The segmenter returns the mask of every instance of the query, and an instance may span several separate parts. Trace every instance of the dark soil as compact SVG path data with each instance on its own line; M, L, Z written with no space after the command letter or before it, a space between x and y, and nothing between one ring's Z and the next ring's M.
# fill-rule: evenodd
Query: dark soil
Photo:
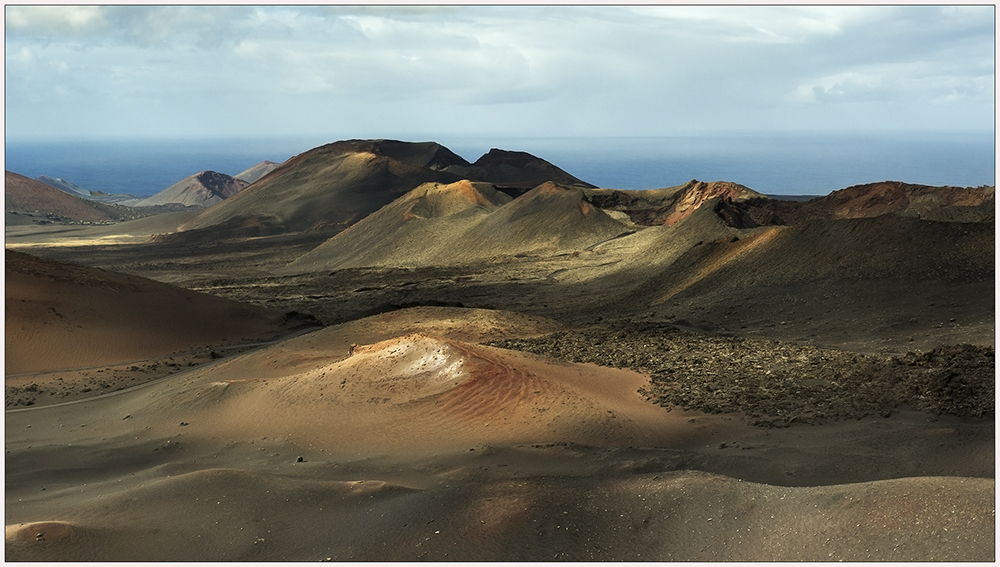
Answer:
M651 374L650 387L639 392L658 405L715 413L743 413L752 425L782 427L795 423L817 424L840 419L857 419L874 414L889 417L896 408L909 408L936 414L979 417L995 415L995 353L992 347L965 345L943 346L925 353L909 353L899 356L851 353L777 341L692 333L669 325L647 324L616 328L589 329L558 332L540 338L492 341L490 346L524 351L567 361L631 369Z

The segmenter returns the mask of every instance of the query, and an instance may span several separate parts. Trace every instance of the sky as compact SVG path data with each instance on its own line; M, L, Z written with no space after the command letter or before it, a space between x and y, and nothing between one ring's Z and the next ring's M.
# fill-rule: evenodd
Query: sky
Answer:
M5 118L7 139L167 138L296 136L433 139L443 136L631 137L774 131L992 131L995 124L995 10L993 6L524 6L9 6L5 6Z

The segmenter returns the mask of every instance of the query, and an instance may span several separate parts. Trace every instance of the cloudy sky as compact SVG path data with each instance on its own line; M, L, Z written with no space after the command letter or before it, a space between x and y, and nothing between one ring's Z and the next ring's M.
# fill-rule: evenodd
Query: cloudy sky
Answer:
M438 136L641 136L775 130L991 130L994 125L994 7L909 6L771 7L591 6L285 7L9 6L5 7L6 137L200 137L322 134L327 137L393 137L430 140Z

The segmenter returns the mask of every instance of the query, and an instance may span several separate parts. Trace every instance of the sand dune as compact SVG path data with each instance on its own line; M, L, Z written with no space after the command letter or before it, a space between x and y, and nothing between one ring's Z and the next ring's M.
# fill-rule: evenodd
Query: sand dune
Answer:
M554 365L523 355L417 334L357 347L348 358L330 363L312 362L306 372L280 372L291 364L297 366L298 357L285 358L266 349L253 357L274 370L256 374L245 373L245 364L237 359L186 374L185 380L151 386L144 395L149 404L129 411L139 418L135 423L190 423L185 436L266 437L279 431L299 444L325 449L327 453L360 456L374 454L463 450L480 443L510 444L566 441L600 446L665 444L673 437L667 424L685 419L644 402L637 391L647 380L634 372L585 366Z
M479 442L513 443L570 441L592 444L641 444L653 442L644 427L651 421L680 419L643 401L638 393L646 378L632 372L586 366L570 369L515 352L501 351L417 332L385 339L353 348L342 337L363 338L352 331L363 324L332 327L288 342L186 373L184 379L153 385L144 396L151 405L133 408L130 413L166 423L185 421L192 424L187 433L209 432L213 435L264 436L276 429L330 450L353 452L457 449ZM474 314L452 309L464 336L474 336L494 326L482 315L478 324ZM407 318L430 319L415 326L432 331L449 312L427 309L408 310ZM523 321L532 327L551 329L552 323ZM601 385L609 380L618 384L611 393ZM365 326L392 318L381 316L365 322ZM426 438L426 431L436 431L433 439Z

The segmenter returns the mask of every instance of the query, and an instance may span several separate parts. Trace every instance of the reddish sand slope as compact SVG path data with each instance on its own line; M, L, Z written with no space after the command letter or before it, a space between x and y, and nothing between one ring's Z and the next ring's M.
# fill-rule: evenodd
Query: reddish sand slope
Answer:
M266 437L277 431L298 443L349 455L453 450L481 443L577 442L592 445L657 445L677 442L668 424L684 420L681 412L671 413L644 401L637 392L648 380L636 372L585 365L554 364L532 356L419 333L414 333L352 348L342 356L341 328L328 328L291 341L189 372L182 378L153 384L142 397L129 396L131 425L156 427L160 424L191 423L184 433L197 436ZM319 348L298 348L308 342Z

